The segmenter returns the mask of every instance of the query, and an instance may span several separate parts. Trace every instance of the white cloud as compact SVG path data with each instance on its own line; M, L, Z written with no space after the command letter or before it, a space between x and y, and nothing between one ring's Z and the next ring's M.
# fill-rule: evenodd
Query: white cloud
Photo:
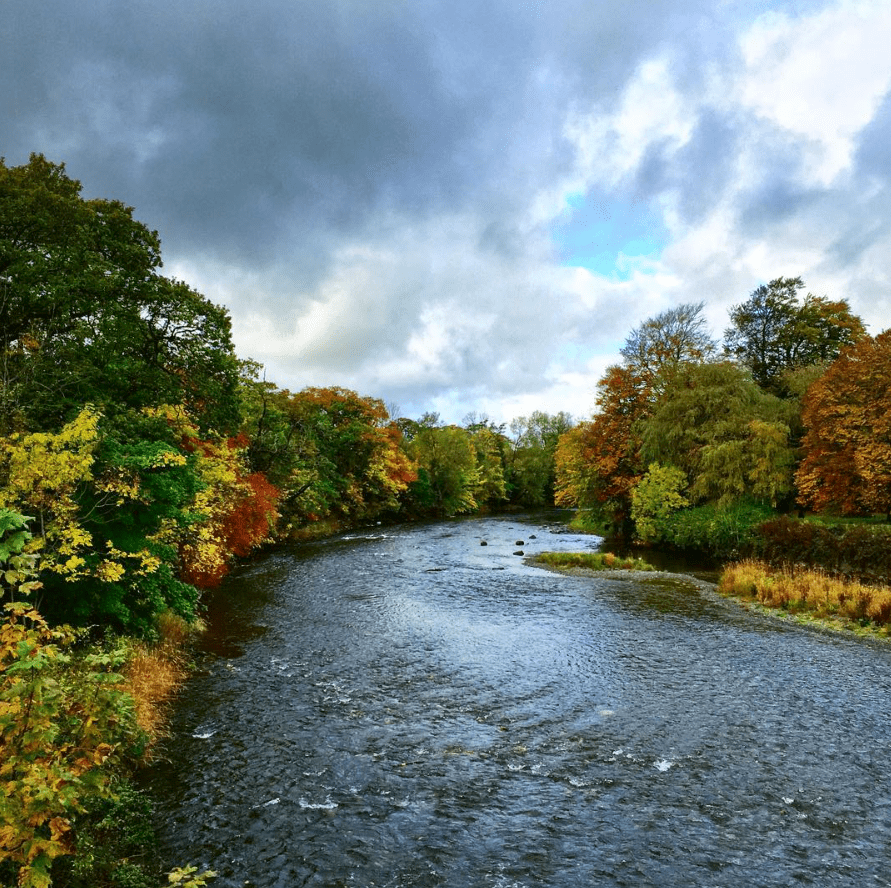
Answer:
M739 103L807 145L808 171L816 184L827 185L850 165L856 135L872 118L879 103L891 84L891 6L884 0L865 2L847 0L811 16L794 18L782 13L769 13L758 19L740 39L745 69L737 87Z

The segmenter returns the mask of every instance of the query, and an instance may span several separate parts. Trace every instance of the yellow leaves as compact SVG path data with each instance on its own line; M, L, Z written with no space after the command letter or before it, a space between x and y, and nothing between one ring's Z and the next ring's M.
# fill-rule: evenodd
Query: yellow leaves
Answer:
M98 566L96 570L97 577L104 582L114 583L121 579L125 574L125 569L123 565L117 562L107 561L102 561Z
M13 500L17 505L22 502L49 509L59 497L68 497L78 483L90 477L98 435L99 414L92 406L86 406L76 418L58 433L34 433L10 436L2 445L8 476L4 500Z

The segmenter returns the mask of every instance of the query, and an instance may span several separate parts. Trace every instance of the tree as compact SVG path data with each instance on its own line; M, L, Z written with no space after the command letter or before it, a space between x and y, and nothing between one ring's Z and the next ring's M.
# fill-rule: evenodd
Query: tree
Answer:
M411 452L418 466L418 477L415 486L414 501L438 514L449 516L476 511L479 505L478 500L482 479L473 442L473 437L464 429L457 426L424 426L419 428L411 444Z
M849 514L881 512L891 514L891 329L873 337L866 337L845 351L809 389L804 399L803 420L806 431L803 443L804 456L796 475L800 502L819 511L838 511Z
M852 313L846 300L834 301L808 294L803 303L799 303L798 294L804 285L800 277L792 278L779 278L755 289L747 301L732 308L730 314L732 325L725 332L725 353L749 368L755 381L763 388L776 394L785 395L784 374L814 364L834 360L844 346L854 343L866 334L861 319Z
M82 199L80 183L66 176L64 165L52 164L41 155L32 155L28 164L11 168L0 162L0 432L26 427L33 431L58 430L90 402L107 413L162 403L184 403L204 430L230 431L237 425L237 364L233 353L229 315L183 283L160 275L161 258L159 236L132 218L132 209L116 201Z
M382 401L340 388L309 388L294 394L257 379L257 367L246 366L243 371L242 388L246 414L242 428L248 442L248 457L252 470L262 472L283 493L278 505L286 521L299 524L321 518L356 520L371 518L383 512L398 510L400 497L417 475L403 444L403 434L398 424L390 419Z
M645 475L632 490L632 503L631 516L634 522L637 536L647 542L656 542L662 539L665 529L666 521L673 512L688 505L688 501L681 492L686 486L685 474L677 468L651 463Z
M591 421L583 423L561 437L555 455L555 501L558 505L588 508L595 506L606 513L617 526L626 526L630 517L631 491L645 471L640 455L639 423L651 410L651 388L648 381L634 369L626 366L612 366L598 384L597 404L600 410Z
M781 400L760 390L745 370L729 362L688 366L670 383L656 411L641 426L644 460L680 469L686 474L689 498L695 502L711 501L725 504L750 496L777 506L791 493L794 452L789 442L789 407Z
M651 385L659 378L663 378L685 363L699 363L709 359L716 353L717 344L708 331L702 314L704 302L683 304L648 319L630 333L621 351L626 366Z
M561 436L570 430L574 424L572 417L564 412L551 415L541 411L535 411L528 417L518 417L509 424L512 435L510 452L507 457L507 473L513 502L536 506L554 502L555 466L555 453Z

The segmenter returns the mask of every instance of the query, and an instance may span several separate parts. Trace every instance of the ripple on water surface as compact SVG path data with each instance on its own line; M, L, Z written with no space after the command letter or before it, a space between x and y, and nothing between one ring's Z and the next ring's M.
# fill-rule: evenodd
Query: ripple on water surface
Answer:
M530 567L512 553L521 539L526 552L593 546L543 519L510 517L391 529L308 545L261 560L231 582L212 607L206 669L192 680L179 706L168 760L154 769L165 858L173 865L189 861L218 870L221 886L648 886L888 885L891 868L891 790L884 758L891 738L886 716L891 685L888 653L851 642L777 628L707 596L690 582L566 577Z

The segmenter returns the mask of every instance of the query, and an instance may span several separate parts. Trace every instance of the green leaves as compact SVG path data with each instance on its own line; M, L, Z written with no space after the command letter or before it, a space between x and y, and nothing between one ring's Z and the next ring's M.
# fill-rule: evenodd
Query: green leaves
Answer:
M34 430L55 430L74 416L86 402L97 404L107 413L163 402L188 404L202 429L231 430L237 425L237 365L232 346L229 314L184 284L158 274L161 261L158 235L132 218L132 209L116 201L82 199L80 182L68 178L63 167L34 154L27 165L8 168L0 159L0 275L3 279L3 297L0 301L0 348L4 357L4 376L0 390L0 433L24 424Z

